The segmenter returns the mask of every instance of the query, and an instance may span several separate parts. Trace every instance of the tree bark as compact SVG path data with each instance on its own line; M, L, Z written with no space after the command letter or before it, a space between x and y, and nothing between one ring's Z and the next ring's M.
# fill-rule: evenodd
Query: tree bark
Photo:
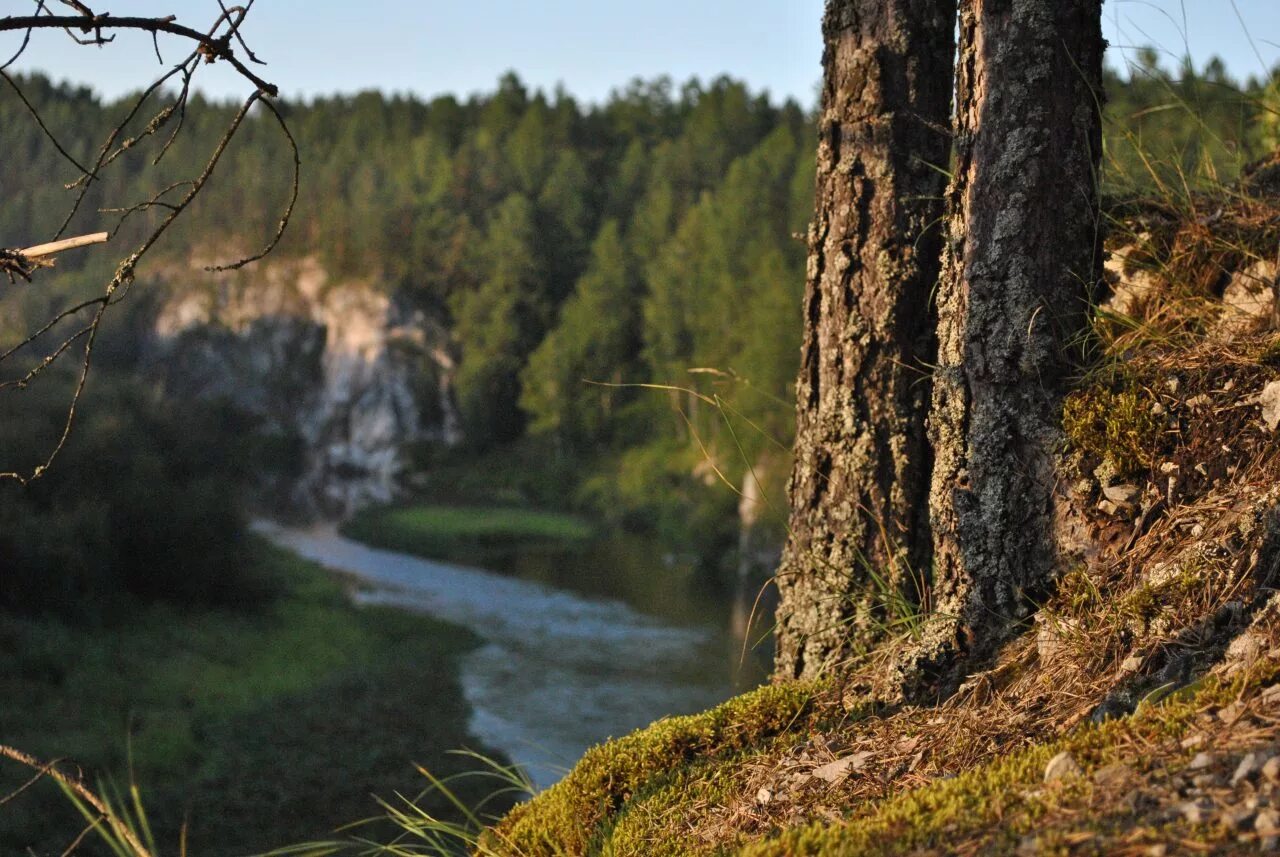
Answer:
M935 351L930 295L938 274L953 73L955 0L828 0L824 22L824 77L818 154L815 222L810 227L802 368L797 383L797 433L790 496L790 532L778 577L777 672L782 677L814 676L874 639L894 618L895 608L918 597L915 582L927 573L930 544L925 517L930 461L923 428L930 395L927 372Z
M1100 0L968 0L962 3L958 59L956 165L948 197L949 236L938 293L939 341L929 430L935 461L930 501L934 548L933 604L939 616L932 657L971 650L990 651L1046 592L1063 560L1056 534L1064 510L1056 497L1054 456L1060 440L1060 407L1071 342L1083 327L1091 291L1100 279L1097 174L1101 144L1100 120L1102 41Z

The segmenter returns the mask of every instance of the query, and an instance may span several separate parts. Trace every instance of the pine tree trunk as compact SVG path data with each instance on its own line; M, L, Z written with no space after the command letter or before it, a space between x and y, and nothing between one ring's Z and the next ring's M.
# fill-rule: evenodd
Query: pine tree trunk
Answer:
M935 464L930 501L934 546L933 604L941 617L933 656L976 648L986 652L1045 594L1062 562L1056 532L1061 512L1056 497L1054 458L1060 439L1060 408L1071 340L1082 330L1091 289L1099 280L1097 170L1101 148L1100 118L1102 41L1100 0L968 0L962 3L958 60L956 164L948 201L949 237L938 294L939 336L930 428Z
M896 599L917 597L913 580L927 571L930 546L924 513L930 466L923 423L930 396L926 373L934 352L930 298L940 265L943 176L948 160L955 21L955 0L829 0L824 21L825 48L815 221L810 227L803 362L797 385L797 436L790 492L790 533L778 578L777 671L780 676L813 676L869 641L892 620Z

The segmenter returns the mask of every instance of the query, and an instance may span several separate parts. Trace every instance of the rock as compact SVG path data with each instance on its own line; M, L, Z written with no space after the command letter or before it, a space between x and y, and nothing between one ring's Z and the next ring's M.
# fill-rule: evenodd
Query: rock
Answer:
M1144 256L1142 250L1143 236L1139 236L1139 242L1112 250L1104 265L1113 292L1104 305L1111 311L1128 316L1136 315L1147 300L1159 287L1159 278L1151 271L1130 260Z
M1260 770L1260 774L1268 781L1274 783L1280 782L1280 756L1273 756L1264 763Z
M1188 770L1193 771L1201 771L1212 767L1217 761L1216 757L1206 752L1200 752L1192 759L1188 766Z
M1143 667L1144 659L1141 655L1135 654L1131 654L1123 661L1120 667L1121 672L1126 673L1136 673Z
M1242 757L1231 778L1231 786L1234 787L1244 780L1251 779L1258 773L1272 755L1256 751L1247 753Z
M1188 801L1178 806L1178 812L1189 824L1200 824L1208 821L1213 809L1212 804L1207 801Z
M756 800L758 804L767 805L773 798L773 793L766 787L761 787L756 794Z
M1280 381L1272 381L1264 387L1258 398L1262 413L1262 418L1268 429L1273 432L1280 426Z
M1255 812L1251 809L1241 807L1239 808L1230 809L1223 813L1221 820L1224 826L1233 831L1238 831L1252 828L1255 817Z
M1186 405L1194 410L1197 410L1210 404L1211 400L1209 396L1205 394L1200 394L1186 400Z
M833 784L842 780L851 773L863 767L874 754L869 751L860 751L826 764L814 769L811 773L811 777Z
M1268 646L1263 633L1254 628L1248 628L1237 636L1229 645L1225 654L1225 661L1233 671L1250 666L1260 660Z
M1276 277L1275 263L1268 261L1260 261L1234 273L1223 293L1223 312L1218 324L1218 330L1227 335L1257 331L1269 324L1275 305L1275 295L1272 287Z
M1192 778L1191 783L1194 788L1202 790L1210 789L1218 786L1220 782L1219 777L1213 773L1201 773Z
M1229 704L1218 710L1216 717L1223 723L1230 725L1234 724L1242 715L1245 707L1243 702L1238 701Z
M1129 484L1102 487L1102 492L1106 499L1119 506L1130 507L1135 504L1140 495L1140 490L1137 486Z
M1044 783L1050 783L1069 778L1079 777L1084 773L1069 751L1063 751L1051 759L1046 766L1044 774Z
M148 347L148 368L171 397L222 400L258 419L265 433L290 447L294 470L261 487L265 502L285 517L314 518L344 516L363 506L394 500L408 463L402 450L410 443L429 442L452 446L461 440L460 421L452 400L453 360L449 352L449 334L439 322L368 280L333 281L317 259L266 262L250 278L201 272L198 267L174 266L161 277L179 286L161 306Z
M1133 770L1123 763L1114 763L1103 767L1094 772L1092 779L1098 786L1115 786L1133 779L1135 775Z
M1068 650L1071 639L1079 640L1080 627L1078 622L1061 617L1037 614L1035 618L1036 628L1035 642L1039 659L1043 663L1048 663L1063 652Z

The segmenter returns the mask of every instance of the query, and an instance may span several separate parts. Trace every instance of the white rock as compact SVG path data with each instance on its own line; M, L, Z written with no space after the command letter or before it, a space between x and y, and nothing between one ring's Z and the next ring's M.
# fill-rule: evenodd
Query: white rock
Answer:
M1102 487L1102 492L1108 500L1117 505L1126 507L1131 506L1135 503L1140 494L1140 490L1137 486L1129 484Z
M1223 314L1218 326L1226 333L1245 332L1255 330L1268 322L1274 309L1275 299L1273 287L1277 271L1273 262L1259 261L1249 267L1234 273L1223 294Z
M1069 751L1063 751L1051 759L1046 766L1044 774L1044 782L1049 783L1068 778L1078 777L1083 773L1079 765Z
M1242 758L1231 778L1231 785L1234 787L1244 780L1252 777L1255 773L1259 772L1270 756L1261 752L1249 752Z
M1274 432L1280 424L1280 379L1266 385L1259 396L1258 400L1262 410L1262 419L1270 431Z
M812 771L812 777L826 781L833 784L842 780L851 773L863 767L874 754L868 751L860 751L821 766Z
M1197 771L1212 767L1216 760L1214 756L1206 752L1199 752L1188 765L1188 770Z
M1113 251L1105 263L1105 268L1114 278L1112 296L1105 302L1108 309L1124 315L1134 315L1145 301L1159 287L1159 280L1153 273L1136 265L1132 271L1126 273L1125 269L1129 256L1140 255L1140 244L1133 244Z

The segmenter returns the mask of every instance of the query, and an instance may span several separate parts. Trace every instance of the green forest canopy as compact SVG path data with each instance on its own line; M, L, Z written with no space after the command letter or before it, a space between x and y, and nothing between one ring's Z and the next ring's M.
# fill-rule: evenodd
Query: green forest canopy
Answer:
M677 86L667 79L632 82L601 105L581 105L565 92L532 92L512 73L491 93L462 100L448 95L428 101L371 92L283 105L303 156L302 198L281 253L318 255L336 275L368 277L447 322L461 359L456 389L470 447L482 450L521 439L580 463L577 500L620 514L690 520L686 510L706 502L688 476L705 454L735 475L757 462L780 483L792 419L789 389L797 364L806 226L812 205L814 116L792 101L779 105L729 78ZM1109 73L1107 192L1112 196L1225 180L1276 142L1277 78L1237 84L1218 63L1171 73L1142 53L1128 79ZM261 115L248 123L207 191L166 246L172 257L233 256L270 236L289 192L288 154L274 124ZM16 97L0 98L0 240L4 244L32 243L53 233L67 203L61 180L74 170L53 151ZM104 223L96 209L133 203L193 171L234 108L194 99L187 112L187 129L156 169L145 146L97 185L77 224L90 232ZM87 90L28 76L17 81L51 128L83 159L126 102L102 103ZM144 228L145 214L124 225L124 238Z

